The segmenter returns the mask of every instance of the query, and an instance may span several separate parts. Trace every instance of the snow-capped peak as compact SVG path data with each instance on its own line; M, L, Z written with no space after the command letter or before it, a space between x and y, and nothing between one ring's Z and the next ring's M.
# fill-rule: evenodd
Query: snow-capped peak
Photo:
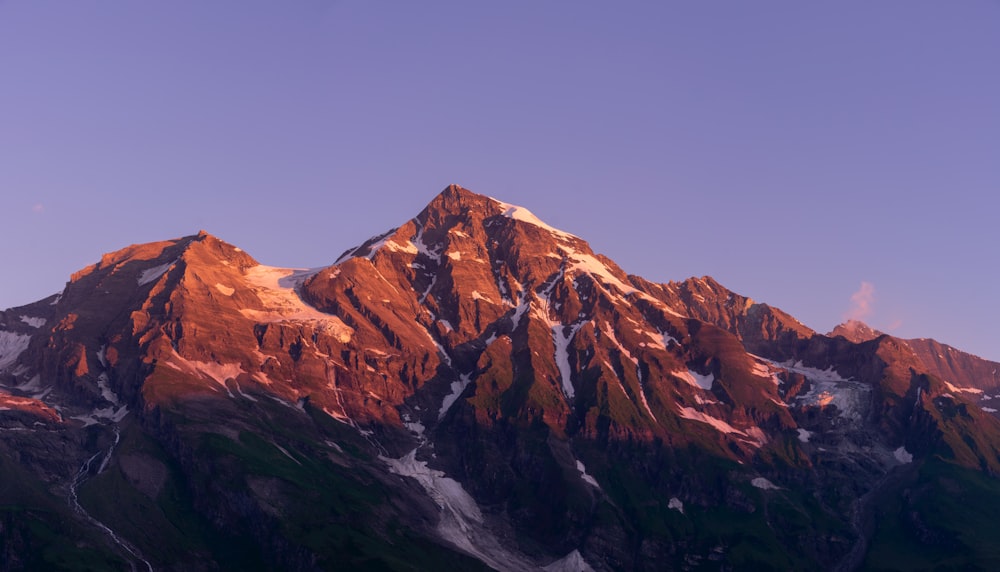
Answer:
M492 197L490 197L499 207L503 212L503 216L541 228L563 239L576 239L576 236L548 225L529 210L523 207L506 203Z

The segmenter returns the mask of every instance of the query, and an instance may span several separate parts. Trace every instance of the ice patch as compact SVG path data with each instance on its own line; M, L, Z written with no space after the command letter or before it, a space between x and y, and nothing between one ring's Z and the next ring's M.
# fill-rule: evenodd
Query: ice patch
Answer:
M682 514L684 514L683 502L676 497L673 497L669 500L668 507L670 509L676 510Z
M913 455L905 450L905 446L901 446L893 452L893 456L901 463L906 464L913 462Z
M762 477L757 477L752 480L751 483L756 488L764 490L779 490L780 488L767 479Z
M20 316L21 323L22 322L34 328L39 328L43 326L48 321L44 318L34 317L24 315Z
M145 285L158 279L170 269L174 265L176 261L173 261L142 271L137 280L138 285L141 286Z
M26 350L31 340L31 336L5 331L0 331L0 372L14 364L22 352Z

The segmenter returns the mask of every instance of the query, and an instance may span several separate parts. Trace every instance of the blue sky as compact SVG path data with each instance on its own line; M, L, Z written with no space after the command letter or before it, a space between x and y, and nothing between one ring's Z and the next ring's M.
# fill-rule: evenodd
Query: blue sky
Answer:
M735 291L783 308L822 332L854 312L876 327L904 337L932 337L992 359L1000 359L997 199L1000 183L1000 3L995 1L691 2L282 2L243 0L147 2L0 1L0 224L0 307L21 305L60 290L70 273L127 244L210 231L271 265L311 267L329 264L346 248L412 217L449 182L528 207L546 222L585 238L628 271L659 282L709 274Z

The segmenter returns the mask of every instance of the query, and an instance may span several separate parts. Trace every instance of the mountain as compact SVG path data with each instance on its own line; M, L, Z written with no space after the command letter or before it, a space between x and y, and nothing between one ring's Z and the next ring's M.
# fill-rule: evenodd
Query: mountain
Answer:
M976 399L983 405L985 411L997 413L988 406L990 401L1000 398L1000 363L989 361L932 339L920 338L896 340L914 353L921 363L922 370L944 381L951 391L969 394L970 398ZM835 327L828 336L841 336L851 341L859 343L875 339L887 335L858 321L849 321Z
M981 399L989 385L979 362L953 358L948 370L927 361L925 345L881 335L858 338L818 334L779 309L733 293L709 277L660 284L629 275L578 237L552 228L524 209L450 185L412 220L347 250L331 266L303 271L263 266L239 248L208 234L127 247L74 274L61 293L0 315L0 569L121 570L428 570L432 569L599 570L995 568L1000 562L993 519L1000 509L1000 422Z

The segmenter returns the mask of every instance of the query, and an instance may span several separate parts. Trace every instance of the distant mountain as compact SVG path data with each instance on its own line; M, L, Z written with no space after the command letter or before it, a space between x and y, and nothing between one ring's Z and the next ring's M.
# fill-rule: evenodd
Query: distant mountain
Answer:
M877 338L886 334L858 320L850 320L838 325L827 335L831 337L841 336L855 343L863 343Z
M597 570L997 568L995 519L1000 510L1000 422L989 405L996 365L927 340L900 340L855 323L821 336L780 310L731 292L709 277L659 284L626 273L578 237L550 227L525 209L450 185L414 218L343 253L332 266L308 270L272 268L208 233L125 248L74 274L61 294L0 313L0 560L0 569L273 570Z
M954 387L954 391L978 394L982 400L987 401L994 399L993 393L1000 394L1000 363L990 361L927 338L897 340L903 343L918 357L924 370ZM828 335L832 337L841 336L857 344L887 335L858 321L849 321L839 325Z

